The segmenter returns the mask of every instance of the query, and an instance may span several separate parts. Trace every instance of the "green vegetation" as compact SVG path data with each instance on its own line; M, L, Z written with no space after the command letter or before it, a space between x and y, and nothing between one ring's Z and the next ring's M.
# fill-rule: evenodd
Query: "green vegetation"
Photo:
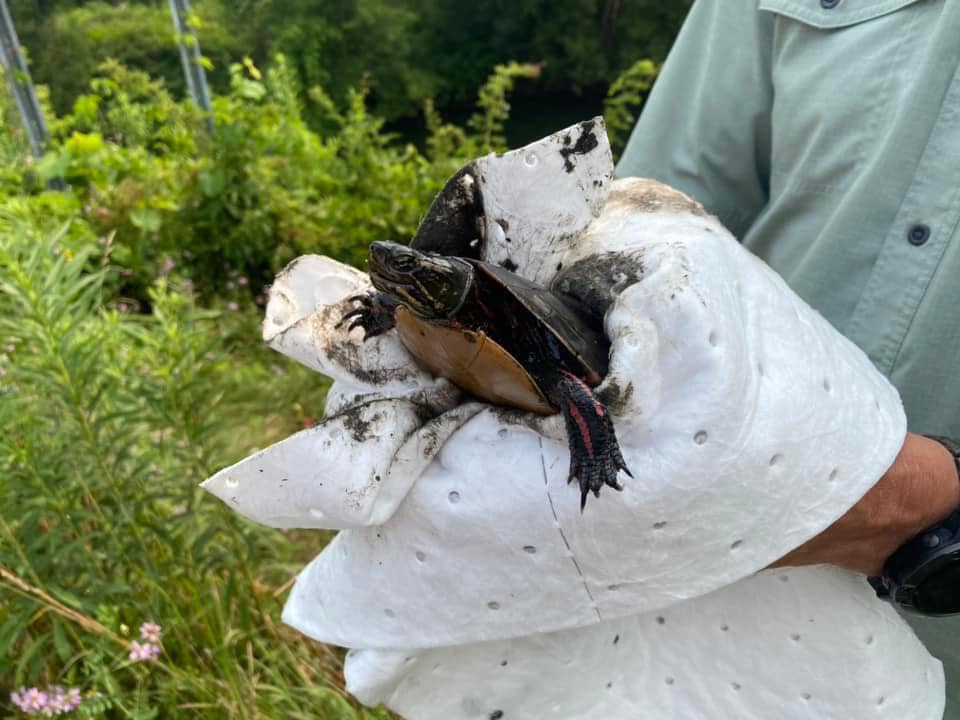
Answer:
M247 54L262 68L278 53L288 57L291 69L301 87L321 86L340 104L354 87L368 87L372 112L407 129L420 126L422 102L431 98L444 114L461 120L469 114L478 91L492 67L515 60L542 66L542 79L519 89L525 111L510 139L518 145L556 129L550 116L568 109L584 116L597 113L608 86L640 57L662 62L691 1L621 0L444 0L191 0L203 53L211 62L210 80L214 88L225 93L230 84L230 64ZM22 41L30 51L35 80L50 87L54 108L66 114L105 58L112 58L163 80L175 97L184 94L184 84L166 3L159 0L96 1L66 0L8 0ZM304 115L314 127L323 119L309 106ZM543 107L549 103L553 112L544 116ZM594 107L593 113L580 110L586 104Z
M219 69L211 132L197 108L178 98L179 67L162 6L11 2L17 20L30 6L38 11L20 34L46 42L29 46L35 63L68 69L48 92L40 88L53 137L43 158L29 156L7 94L0 94L0 113L9 131L0 135L0 460L0 708L21 715L7 699L20 688L79 688L82 700L73 717L387 718L386 712L361 709L343 692L341 653L300 636L279 623L279 611L294 574L327 542L325 533L274 531L251 525L196 488L213 471L313 423L322 413L326 383L321 377L264 348L257 342L265 288L282 265L301 253L323 253L359 265L372 239L408 240L437 189L466 159L507 148L511 93L550 82L542 64L495 63L491 44L461 49L495 70L476 90L474 108L455 125L442 117L452 105L427 100L457 97L472 77L451 54L452 75L439 77L439 64L414 64L425 30L453 17L422 3L316 3L242 2L235 7L200 4L203 47ZM621 142L657 70L649 59L629 67L608 98L608 122ZM394 134L372 104L395 118L416 107L426 133L417 146ZM617 64L557 49L562 61L594 83ZM481 6L471 14L471 34L520 10ZM271 57L264 71L236 50L245 43L261 56L281 45L296 52ZM364 66L402 45L409 49L396 67ZM267 35L236 32L243 8ZM330 48L338 48L349 71L325 63ZM435 48L466 29L432 39ZM66 182L64 191L48 189L56 177ZM128 63L100 56L105 47Z

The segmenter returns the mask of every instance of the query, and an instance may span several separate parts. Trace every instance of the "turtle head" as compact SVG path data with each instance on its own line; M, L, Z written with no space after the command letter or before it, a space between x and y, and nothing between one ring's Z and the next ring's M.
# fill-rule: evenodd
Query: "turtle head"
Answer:
M392 297L418 315L425 318L438 318L450 316L460 308L473 282L473 267L467 262L458 258L423 253L403 245L390 242L372 242L369 251L369 272L373 285L380 291Z

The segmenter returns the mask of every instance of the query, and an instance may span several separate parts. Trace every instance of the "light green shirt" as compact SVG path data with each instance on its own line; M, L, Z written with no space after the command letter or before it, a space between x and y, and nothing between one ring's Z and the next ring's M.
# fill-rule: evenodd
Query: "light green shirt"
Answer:
M619 176L651 176L688 192L720 217L748 248L768 262L808 302L865 351L900 391L911 431L960 437L960 0L696 0L617 168ZM909 620L932 653L943 660L948 679L946 719L960 720L960 620Z

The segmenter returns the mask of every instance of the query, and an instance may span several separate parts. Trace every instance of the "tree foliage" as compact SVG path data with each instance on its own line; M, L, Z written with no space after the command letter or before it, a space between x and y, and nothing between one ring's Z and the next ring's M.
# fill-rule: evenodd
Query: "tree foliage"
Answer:
M651 0L532 0L520 3L501 0L244 0L194 0L194 18L203 52L212 62L211 82L216 89L226 90L230 81L229 68L248 52L258 66L267 66L274 55L283 54L301 87L321 86L336 102L345 102L350 89L365 86L370 107L387 121L419 116L423 102L429 98L445 113L458 116L467 111L491 67L513 61L541 65L542 80L524 87L523 92L559 103L566 96L585 94L599 101L610 82L642 57L662 62L691 0L664 3ZM71 0L11 0L13 13L31 55L36 80L50 85L55 108L65 112L108 56L163 79L176 97L183 93L183 80L166 5L151 2L112 4ZM325 119L308 106L305 118L316 127Z

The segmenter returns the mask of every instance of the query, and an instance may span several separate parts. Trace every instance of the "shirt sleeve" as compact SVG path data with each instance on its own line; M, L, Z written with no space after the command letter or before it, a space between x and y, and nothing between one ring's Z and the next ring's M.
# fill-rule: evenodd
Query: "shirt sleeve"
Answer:
M754 0L696 0L681 30L617 166L617 176L641 176L660 180L693 196L738 236L743 236L767 201L769 182L771 109L773 98L771 69L772 19L769 13L758 12Z

